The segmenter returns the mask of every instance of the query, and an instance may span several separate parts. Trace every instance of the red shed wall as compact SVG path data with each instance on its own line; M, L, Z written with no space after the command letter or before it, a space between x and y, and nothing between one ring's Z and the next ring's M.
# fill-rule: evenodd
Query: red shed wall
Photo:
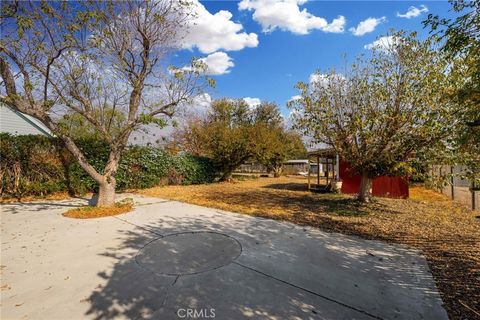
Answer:
M374 179L372 185L372 195L377 196L395 198L408 198L409 194L408 179L406 177L382 176ZM359 192L361 179L360 175L352 175L349 164L341 160L339 166L339 174L342 181L342 187L341 189L342 193L355 194Z

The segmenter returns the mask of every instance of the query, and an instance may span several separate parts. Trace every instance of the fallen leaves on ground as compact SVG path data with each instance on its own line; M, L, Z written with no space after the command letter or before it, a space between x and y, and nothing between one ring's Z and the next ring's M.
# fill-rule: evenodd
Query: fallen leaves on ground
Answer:
M143 194L226 210L317 227L326 231L359 236L365 238L405 244L421 250L426 257L447 310L451 319L475 319L479 317L480 305L480 220L476 218L476 213L431 190L418 186L410 187L410 199L406 200L397 199L377 198L372 203L362 204L354 200L351 196L339 194L315 194L306 190L306 179L298 177L283 177L279 178L262 178L231 183L227 182L202 185L157 187L138 191Z
M122 201L117 203L112 207L107 207L85 206L69 210L64 213L63 212L63 216L71 218L84 219L105 217L112 216L132 211L133 209L133 201Z

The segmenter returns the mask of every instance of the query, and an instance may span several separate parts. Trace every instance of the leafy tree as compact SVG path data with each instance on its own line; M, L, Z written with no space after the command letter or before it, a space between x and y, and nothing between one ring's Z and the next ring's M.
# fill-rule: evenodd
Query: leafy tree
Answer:
M277 105L270 103L263 103L254 109L250 109L244 100L221 99L213 102L210 113L203 119L192 120L182 129L175 134L175 141L181 146L173 148L183 150L195 155L208 157L215 163L222 174L220 180L226 180L230 178L232 172L247 160L256 160L278 175L281 171L281 164L289 157L293 157L306 152L301 140L297 134L284 131L282 118Z
M425 26L430 26L433 33L440 37L440 40L444 40L443 47L444 50L453 55L457 55L462 53L467 54L473 54L477 53L477 60L480 47L479 43L480 31L480 18L478 15L480 8L480 1L476 0L469 1L461 0L450 0L454 12L459 13L464 13L454 18L442 18L437 15L429 14L428 18L423 22Z
M467 177L473 181L477 180L477 185L480 184L480 14L480 1L476 0L472 1L455 0L451 2L453 11L461 15L451 19L442 18L437 15L430 14L424 25L431 27L431 32L442 41L442 48L451 62L450 71L454 85L453 89L448 94L448 98L454 103L455 109L456 125L451 139L445 143L448 147L439 160L449 162L453 164L462 164L468 167Z
M280 112L279 108L276 104L269 102L263 102L252 110L253 116L253 120L255 124L262 124L269 127L283 127L283 118Z
M306 149L301 138L296 132L285 129L284 123L278 107L275 103L264 102L254 109L254 117L255 121L253 130L256 143L255 150L253 158L259 163L265 166L269 172L273 172L274 177L279 177L282 172L284 162L289 159L298 158L303 158L306 154Z
M257 131L256 137L259 143L257 147L257 151L255 156L255 160L264 165L269 172L273 172L274 177L278 177L282 174L283 168L283 164L286 160L304 158L306 155L306 149L299 134L293 131L288 131L281 127L269 128L265 126L261 126Z
M415 39L415 34L394 33L390 44L386 47L374 49L370 57L360 57L342 73L331 71L324 75L317 73L316 81L309 84L300 82L296 85L301 91L301 98L292 102L295 126L303 131L305 135L312 137L314 142L325 144L333 148L339 155L351 165L354 174L360 174L362 178L358 200L369 201L372 179L383 174L400 174L405 166L405 162L421 149L431 145L448 132L450 120L449 103L443 99L448 75L445 71L448 64L442 55L435 49L431 41L421 42Z
M191 11L188 2L163 0L153 1L111 1L62 2L2 1L1 8L0 73L4 90L0 95L0 101L19 111L32 116L44 123L52 132L60 138L79 164L99 185L98 206L113 206L116 184L115 178L122 153L127 144L130 134L140 126L150 124L165 126L179 105L187 101L201 91L206 82L201 81L202 64L194 61L190 71L175 69L166 70L164 61L166 54L178 47L183 36ZM82 118L108 143L110 149L107 164L98 171L87 159L74 140L76 133L65 129L62 115L73 114L76 121ZM118 125L113 131L111 123L118 120ZM122 113L125 119L117 118Z
M224 181L230 178L232 172L239 166L254 154L254 142L252 138L253 119L248 106L243 100L221 99L212 102L211 110L204 120L190 121L178 136L180 136L181 149L195 155L208 157L214 162L218 169L222 174L220 180Z

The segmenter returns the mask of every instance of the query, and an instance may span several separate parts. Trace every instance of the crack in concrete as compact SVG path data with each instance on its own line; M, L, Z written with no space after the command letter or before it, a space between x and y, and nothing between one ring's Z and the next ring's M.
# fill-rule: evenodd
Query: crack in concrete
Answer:
M132 223L128 221L115 216L112 217L123 222L131 225L143 230L154 234L162 238L165 236L152 230L148 228L143 227L139 225Z
M310 290L299 286L294 284L278 278L248 266L242 264L236 261L233 261L232 263L252 271L263 275L267 277L288 285L306 292L314 295L342 306L356 311L364 314L375 319L384 320L384 319L378 316L372 314L368 312L349 305L328 297Z
M172 288L174 286L181 275L178 275L174 280L172 284L171 283Z
M165 200L163 201L153 202L139 203L135 203L136 206L144 206L158 204L173 202L169 200Z

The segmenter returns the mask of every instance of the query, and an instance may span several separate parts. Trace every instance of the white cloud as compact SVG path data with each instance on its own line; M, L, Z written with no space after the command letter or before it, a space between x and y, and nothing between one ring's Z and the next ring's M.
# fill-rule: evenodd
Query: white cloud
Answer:
M286 116L282 115L282 116L284 120L284 125L286 129L293 129L293 125L295 124L297 118L299 118L298 115L299 113L297 109L292 109Z
M314 84L326 85L328 82L328 76L325 74L313 73L315 74L311 74L309 78L309 82L311 85Z
M346 23L346 18L343 16L339 16L336 18L329 24L324 28L322 30L325 32L337 33L341 33L344 32L344 27Z
M399 42L399 41L398 37L397 39L393 36L384 36L379 38L373 42L364 46L364 49L370 50L374 49L382 51L387 51Z
M354 34L352 35L358 36L362 36L367 33L369 33L375 30L375 29L378 25L387 21L386 17L376 18L371 17L361 22L357 25L356 29L353 27L348 30Z
M197 108L203 110L210 108L212 100L211 96L207 93L203 93L194 97L192 105L199 107Z
M417 17L423 13L426 12L428 12L428 8L424 5L421 5L420 8L414 7L416 6L411 6L409 7L407 12L403 14L397 12L397 17L410 19L411 18Z
M211 96L207 93L203 93L194 97L193 100L186 113L186 120L195 118L200 119L204 119L207 115L211 109L212 100Z
M261 104L261 100L258 98L246 97L242 99L248 104L250 108L253 108Z
M229 69L234 66L233 59L223 52L216 52L211 54L204 58L198 59L205 64L207 68L206 73L210 75L220 75L228 73L232 70Z
M188 32L184 40L184 48L190 48L197 47L202 53L211 53L220 50L235 51L243 49L246 47L256 47L258 44L258 37L256 33L244 33L242 24L231 21L232 16L231 12L225 10L221 10L212 15L198 0L192 0L192 6L196 16L190 23Z
M335 84L339 84L344 83L345 78L344 75L335 73L329 74L321 74L317 72L318 73L311 74L309 78L309 82L311 90L318 89L326 89L331 83Z
M346 20L344 16L339 16L329 24L326 19L312 15L305 9L301 10L299 6L304 4L307 0L242 0L238 6L239 10L244 10L253 11L253 19L261 25L264 32L271 32L278 28L285 31L289 31L296 34L307 34L312 30L317 29L326 32L340 33L344 31L344 27Z
M170 74L179 71L197 71L204 74L209 75L220 75L230 73L230 68L234 66L233 59L227 54L223 52L216 52L204 57L197 60L202 63L202 67L199 67L185 66L179 69L170 70Z
M191 119L203 119L207 114L210 111L212 100L211 96L207 93L203 93L196 96L191 99L191 101L181 106L178 111L176 115L176 121L180 124L184 123Z
M295 95L291 97L290 100L291 101L299 100L303 97L300 95Z

